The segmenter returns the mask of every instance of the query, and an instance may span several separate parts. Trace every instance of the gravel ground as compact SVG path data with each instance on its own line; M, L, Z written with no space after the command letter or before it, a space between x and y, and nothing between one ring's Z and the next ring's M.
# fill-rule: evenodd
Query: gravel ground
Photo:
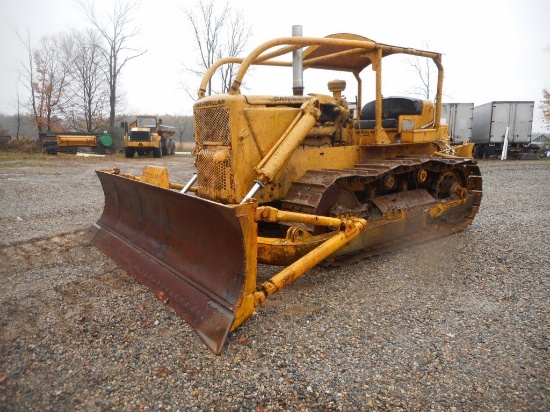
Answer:
M230 337L221 356L212 355L186 323L96 249L82 241L82 232L102 214L103 194L94 169L120 167L123 172L138 173L146 163L167 164L174 180L185 183L193 171L191 156L154 159L52 157L44 160L23 159L0 162L0 411L141 411L363 411L367 410L446 411L550 411L549 339L550 221L548 212L550 161L480 161L485 190L481 209L470 228L449 238L419 245L336 269L316 268L268 301Z

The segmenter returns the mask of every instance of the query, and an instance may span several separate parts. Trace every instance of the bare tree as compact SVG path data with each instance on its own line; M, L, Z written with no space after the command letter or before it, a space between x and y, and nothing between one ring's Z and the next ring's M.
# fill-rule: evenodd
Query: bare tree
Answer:
M186 130L191 123L193 121L187 116L178 116L176 119L176 134L179 138L179 140L180 146L183 142Z
M72 96L71 105L65 111L69 121L75 129L83 129L88 132L93 132L106 125L106 109L108 105L108 87L107 80L104 75L105 69L105 62L102 57L99 34L91 29L84 32L73 31L72 36L75 42L71 84Z
M422 58L418 56L406 58L405 62L410 65L412 70L418 77L420 81L420 85L407 89L408 93L419 96L426 99L430 99L432 95L431 91L437 83L438 70L434 62L428 58ZM425 42L422 46L427 50L429 50L429 43Z
M239 56L243 51L251 35L251 31L250 27L238 12L234 12L230 18L226 42L225 50L220 50L217 59L224 57L224 52L226 56ZM236 73L236 68L235 64L227 64L222 67L220 72L222 81L222 93L228 93Z
M33 49L31 46L30 37L27 31L27 38L19 37L27 51L27 62L22 62L22 68L20 72L20 78L24 87L28 89L30 93L29 105L32 111L35 123L39 132L52 130L54 121L58 121L58 115L61 114L67 88L71 63L70 39L63 35L42 37L38 48Z
M19 72L19 80L24 87L30 92L29 101L29 105L33 114L34 120L39 132L42 131L41 126L42 122L39 121L39 116L40 112L39 105L35 91L35 87L34 87L36 75L34 65L34 58L28 28L27 30L26 37L22 37L19 33L16 33L19 39L24 47L27 54L26 61L21 61L21 68Z
M16 88L16 125L17 123L16 130L16 139L18 140L19 138L21 126L22 119L21 108L21 102L18 88Z
M543 122L546 126L547 130L550 130L550 93L547 89L543 89L543 99L541 100L539 108L542 110L542 120Z
M133 21L132 14L139 6L139 1L131 0L114 0L112 4L112 10L108 13L101 13L96 9L94 0L81 0L80 6L83 11L90 22L100 34L105 43L101 48L102 55L106 62L105 74L107 78L109 90L109 104L110 108L109 119L109 126L114 128L115 122L117 99L118 95L117 90L119 75L126 64L131 60L143 55L146 51L134 49L128 46L131 39L139 33L139 29L132 26Z
M240 11L232 12L227 2L220 7L218 13L214 6L214 0L198 0L197 5L183 10L192 27L199 54L199 64L197 69L186 67L186 70L198 76L202 76L213 63L220 58L228 56L237 56L242 52L251 35L251 30L244 19ZM235 74L234 65L230 64L223 67L219 74L219 89L214 91L224 93L228 91ZM207 95L213 94L212 79L208 85ZM198 9L198 17L193 11Z
M539 107L542 112L542 121L545 125L548 131L549 129L550 131L550 93L547 89L543 89L542 94L543 94L543 98L540 103ZM550 45L545 48L546 52L550 52Z

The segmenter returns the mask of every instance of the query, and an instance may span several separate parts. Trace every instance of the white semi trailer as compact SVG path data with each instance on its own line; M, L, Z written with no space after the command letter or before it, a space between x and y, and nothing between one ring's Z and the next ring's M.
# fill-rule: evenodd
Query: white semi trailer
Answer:
M508 153L507 158L517 158L533 151L530 147L531 141L534 101L494 101L474 107L473 114L472 142L475 143L474 150L474 157L480 159L496 157L501 157L506 137L508 141L507 147Z

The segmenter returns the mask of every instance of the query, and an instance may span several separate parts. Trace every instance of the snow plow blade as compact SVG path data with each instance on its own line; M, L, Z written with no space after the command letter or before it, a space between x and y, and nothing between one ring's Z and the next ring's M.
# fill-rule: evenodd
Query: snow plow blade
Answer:
M141 283L148 287L163 302L174 309L190 325L209 348L216 354L220 354L229 332L240 324L238 308L247 284L256 286L256 228L253 216L254 204L227 206L164 188L134 180L112 172L97 171L105 196L105 207L102 215L86 234L88 240Z

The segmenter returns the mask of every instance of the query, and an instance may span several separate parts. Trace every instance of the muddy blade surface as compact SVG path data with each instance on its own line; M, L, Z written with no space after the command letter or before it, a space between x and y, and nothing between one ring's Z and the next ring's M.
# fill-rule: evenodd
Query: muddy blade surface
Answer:
M242 293L245 273L244 266L245 254L242 230L234 208L135 181L113 174L97 171L105 193L105 206L101 218L89 229L87 236L91 243L102 251L182 316L214 353L220 353L235 318L234 308Z

